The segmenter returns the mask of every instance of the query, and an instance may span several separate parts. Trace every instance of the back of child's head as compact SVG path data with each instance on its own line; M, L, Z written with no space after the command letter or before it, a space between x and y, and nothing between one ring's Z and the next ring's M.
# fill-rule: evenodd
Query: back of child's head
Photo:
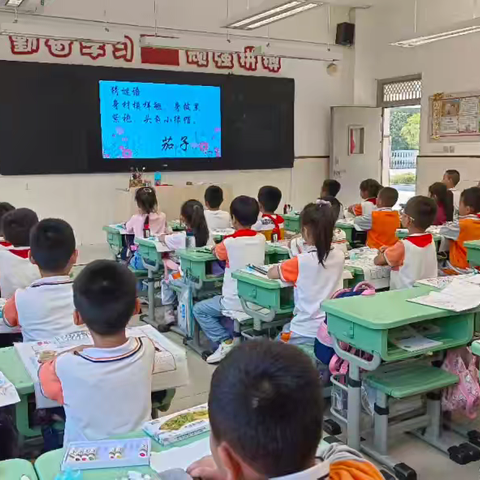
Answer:
M341 188L341 184L336 180L332 179L327 179L323 182L322 191L322 195L325 196L329 196L336 197L339 192Z
M455 187L460 181L460 173L458 170L454 169L450 169L445 171L444 177L447 177L452 183Z
M76 243L74 233L72 228L65 220L51 218L40 221L31 231L30 239L31 255L38 266L40 270L47 272L63 272L71 260L76 248Z
M242 226L250 228L250 227L257 222L260 210L258 202L254 198L242 195L235 198L232 202L230 206L230 213L233 219L236 219L238 223Z
M436 182L429 186L429 192L430 196L436 200L437 204L441 205L445 211L447 221L452 221L453 219L454 204L453 203L453 194L447 187L444 183L440 182Z
M405 214L411 218L414 226L420 229L425 230L433 224L437 213L437 206L434 199L423 196L414 196L407 203L404 210Z
M149 214L155 212L158 205L156 196L154 188L148 187L141 187L136 191L135 196L135 200L139 209L145 214Z
M73 286L74 304L83 321L90 330L101 336L111 336L119 333L124 330L135 310L137 293L135 276L125 265L109 260L97 260L86 266L75 279Z
M216 209L220 207L224 200L223 195L223 191L221 187L212 185L206 189L204 197L205 202L208 207Z
M377 198L379 192L382 188L382 186L377 180L373 179L366 179L361 182L360 187L360 191L362 192L366 192L367 196L367 198Z
M397 190L391 187L384 187L379 191L378 195L378 199L381 200L381 203L383 207L391 208L397 203L399 195Z
M310 238L317 250L319 262L323 265L330 252L336 220L334 211L329 202L321 200L316 203L311 203L306 205L300 215L302 231L306 229Z
M209 230L205 218L203 205L197 200L192 199L183 203L181 209L181 215L189 228L191 229L195 237L195 247L202 247L207 244L209 237Z
M209 398L209 415L214 445L226 444L237 456L257 473L266 478L280 477L303 471L312 466L322 433L323 408L322 391L318 373L309 358L297 347L270 341L245 342L231 351L213 374Z
M2 222L3 231L5 240L17 247L30 245L30 234L33 227L38 224L38 215L30 209L26 208L20 208L11 211L4 215Z
M258 195L258 200L259 204L263 207L263 211L269 213L274 213L277 209L281 201L282 197L282 192L277 187L273 186L264 186L259 189Z
M333 213L335 220L335 221L339 219L338 218L340 214L341 205L337 198L333 196L324 196L316 203L320 203L322 200L326 202L330 203Z
M15 210L15 206L14 208L10 203L6 202L0 202L0 235L3 235L2 224L2 220L5 215L6 214L11 211Z
M471 213L475 213L475 214L480 212L480 187L471 187L466 189L462 192L460 200L464 205L465 207L470 208Z

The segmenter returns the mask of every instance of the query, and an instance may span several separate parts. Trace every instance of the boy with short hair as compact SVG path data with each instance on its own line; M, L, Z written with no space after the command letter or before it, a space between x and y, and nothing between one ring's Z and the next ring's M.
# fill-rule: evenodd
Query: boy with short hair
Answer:
M17 290L14 296L8 300L4 308L4 322L11 327L21 326L24 341L38 341L49 340L57 336L77 331L78 327L73 323L73 315L74 311L72 281L69 275L73 266L76 262L78 256L74 234L70 225L65 221L58 219L44 219L35 226L31 234L30 262L38 267L42 278L33 282L29 287Z
M284 220L280 215L275 214L275 212L278 208L282 198L282 192L276 186L262 186L258 193L258 202L260 207L261 217L252 227L253 230L260 232L265 235L267 240L274 242L285 239Z
M151 420L151 390L154 361L154 345L146 338L126 337L126 326L138 307L135 277L126 266L107 260L97 260L85 267L75 280L73 286L75 310L74 321L77 326L85 324L93 337L93 346L84 346L62 354L40 367L39 378L44 395L64 406L66 418L64 445L74 441L98 440L139 430L145 421Z
M366 179L361 182L360 187L360 196L363 201L359 204L355 204L348 207L348 211L356 216L369 215L377 204L377 198L379 193L382 188L381 184L377 180L373 179Z
M371 248L379 249L381 247L394 245L398 240L396 233L397 229L400 228L400 217L398 212L392 209L398 199L398 191L390 187L386 187L380 190L376 203L376 208L370 213L355 218L354 223L357 229L363 231L367 231L367 240L366 245Z
M10 203L6 202L0 202L0 245L6 247L10 247L13 245L5 240L4 237L2 221L3 217L9 212L15 210L15 206L14 208Z
M442 181L453 194L454 206L454 213L457 217L459 213L459 205L460 201L461 191L456 189L456 187L460 181L460 174L458 170L452 169L448 169L444 174Z
M208 228L210 231L223 230L231 227L231 222L229 213L219 209L224 200L222 187L211 185L205 191L204 199L206 208L204 212Z
M318 460L316 454L322 435L323 411L323 398L320 378L310 358L297 347L265 340L245 342L233 350L213 374L209 397L209 415L211 430L210 444L212 455L196 462L186 470L191 477L206 480L252 480L280 478L284 480L325 480L330 479L371 480L384 480L375 466L363 458L358 452L340 443L333 444L322 450Z
M480 187L471 187L463 191L460 198L459 209L459 218L454 222L448 223L440 228L440 234L450 240L449 256L444 273L467 273L470 271L469 264L467 260L467 252L463 242L475 240L480 240Z
M336 203L338 203L338 214L337 219L343 219L344 215L343 206L336 198L341 188L341 184L337 180L331 179L325 179L322 186L320 199L328 201L334 206L330 198L335 198Z
M37 267L31 264L28 258L30 251L30 233L32 229L38 222L38 218L35 212L27 208L20 208L9 212L5 214L2 220L2 224L5 241L12 245L9 247L0 249L0 280L1 298L10 299L18 288L25 288L35 280L40 279L40 273Z
M246 196L239 196L233 200L230 209L233 227L236 231L233 235L225 237L223 241L215 247L214 252L218 259L227 262L221 295L196 303L193 309L193 314L206 336L216 346L216 351L207 359L207 363L219 363L233 347L232 337L230 331L222 325L222 320L236 312L243 312L237 289L237 282L232 276L232 272L244 268L250 263L259 266L265 264L265 251L266 241L265 236L250 229L259 216L259 207L256 199Z
M437 255L435 242L432 234L426 232L435 219L437 208L435 201L430 198L422 196L415 196L408 201L404 211L401 215L401 221L403 228L408 228L409 236L390 247L382 247L374 262L376 266L388 265L392 267L390 281L390 290L414 287L415 282L424 279L437 277L438 271Z

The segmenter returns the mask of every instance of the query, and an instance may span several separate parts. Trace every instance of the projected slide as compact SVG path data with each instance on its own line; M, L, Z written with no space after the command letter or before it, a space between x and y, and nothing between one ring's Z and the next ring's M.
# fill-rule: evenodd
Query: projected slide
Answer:
M221 110L220 87L108 81L99 81L103 159L123 158L144 159L167 158L210 158L221 157Z

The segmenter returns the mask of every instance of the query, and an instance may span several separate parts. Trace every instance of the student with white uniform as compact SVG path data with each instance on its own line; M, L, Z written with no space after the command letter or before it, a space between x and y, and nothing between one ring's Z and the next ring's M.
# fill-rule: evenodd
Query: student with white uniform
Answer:
M38 218L35 212L26 208L21 208L8 212L2 219L2 223L4 232L4 239L8 246L0 248L0 283L1 297L7 299L11 298L17 289L27 287L34 281L40 278L40 273L37 267L30 262L28 258L30 253L30 233L33 227L38 224Z
M409 233L408 237L389 247L382 247L375 261L375 265L388 265L392 267L390 281L390 289L393 290L413 287L415 282L424 279L438 277L438 267L436 247L432 234L425 232L435 220L437 209L435 201L431 198L417 195L409 200L401 216L402 228L407 228Z
M78 327L73 323L73 315L74 311L72 281L69 275L78 255L73 230L67 222L59 219L44 219L33 230L31 236L31 244L30 261L38 267L42 278L33 282L29 287L17 290L14 296L7 301L4 310L4 322L11 327L21 326L24 341L36 341L49 340L57 336L77 331Z
M452 192L453 196L454 210L454 216L458 218L459 212L460 198L462 193L460 189L457 189L457 186L460 181L460 174L458 170L453 169L449 169L444 174L442 182L447 186L448 190Z
M79 326L85 324L91 333L94 345L79 348L65 353L40 367L39 376L42 390L45 396L64 406L66 417L64 445L74 441L99 440L141 429L144 422L151 419L151 390L155 348L148 338L126 337L126 327L131 317L138 309L135 277L126 267L113 261L99 260L89 264L74 281L75 324Z
M222 294L195 304L193 311L194 317L209 340L218 347L214 354L207 359L207 363L219 363L233 347L233 342L230 331L221 324L228 312L243 312L237 289L237 281L231 276L234 271L244 268L250 263L259 266L265 264L265 255L266 241L265 236L252 230L252 226L257 220L259 213L259 206L255 199L245 196L239 196L233 200L230 208L231 212L233 227L236 231L233 235L225 237L223 241L215 247L215 254L219 260L226 261L226 266L223 285Z
M211 185L206 190L204 196L205 205L206 207L204 212L208 227L210 231L223 230L231 228L231 218L229 212L221 210L220 209L224 199L223 195L223 191L220 186Z
M326 299L330 298L335 291L342 287L342 276L344 268L344 253L332 245L336 216L331 206L327 201L318 204L310 203L303 210L300 218L303 239L308 246L307 250L293 258L269 269L267 277L295 283L294 296L295 303L294 316L290 324L285 326L280 339L286 343L295 344L313 344L320 324L325 318L325 314L321 309L322 304Z

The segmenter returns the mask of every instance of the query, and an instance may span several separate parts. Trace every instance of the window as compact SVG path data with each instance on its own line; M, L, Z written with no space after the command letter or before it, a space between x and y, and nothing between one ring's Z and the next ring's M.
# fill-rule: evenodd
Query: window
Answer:
M416 76L402 77L393 79L379 80L378 83L378 106L386 108L390 107L414 105L419 105L421 101L421 97L422 83L421 76L417 75Z

